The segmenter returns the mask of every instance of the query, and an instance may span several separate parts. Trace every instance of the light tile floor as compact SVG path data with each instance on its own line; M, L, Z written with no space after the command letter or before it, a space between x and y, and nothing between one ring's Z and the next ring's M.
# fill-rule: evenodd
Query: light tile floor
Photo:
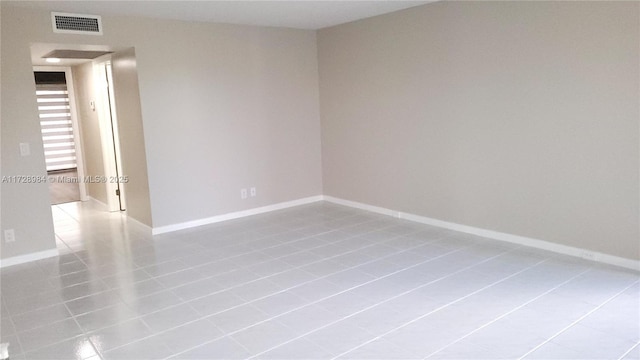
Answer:
M330 204L318 203L153 237L145 229L121 216L100 211L91 203L70 203L52 207L61 256L1 269L1 342L10 342L11 359L297 359L640 359L640 275L635 272Z

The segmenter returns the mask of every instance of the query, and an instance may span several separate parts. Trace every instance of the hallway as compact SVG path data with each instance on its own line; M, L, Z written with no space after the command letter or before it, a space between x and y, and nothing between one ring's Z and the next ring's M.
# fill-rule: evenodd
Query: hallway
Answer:
M74 170L50 173L48 174L49 182L49 188L51 200L51 204L54 205L62 204L72 202L80 202L80 195L79 182L77 170Z

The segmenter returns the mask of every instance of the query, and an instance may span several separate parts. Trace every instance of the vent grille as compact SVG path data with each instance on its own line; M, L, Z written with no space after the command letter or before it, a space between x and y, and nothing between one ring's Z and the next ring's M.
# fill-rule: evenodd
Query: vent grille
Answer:
M98 35L102 35L102 30L101 17L93 15L72 14L66 13L52 13L52 19L53 31L57 33L89 34Z

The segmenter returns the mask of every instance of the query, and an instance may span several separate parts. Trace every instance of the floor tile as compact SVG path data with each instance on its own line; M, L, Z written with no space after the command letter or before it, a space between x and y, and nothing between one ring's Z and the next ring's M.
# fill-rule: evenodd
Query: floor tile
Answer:
M60 297L66 301L69 301L83 297L89 296L95 294L104 292L109 290L102 280L95 280L79 284L78 284L63 288L57 291L60 295Z
M224 337L190 349L171 358L172 359L190 359L197 360L208 359L217 360L230 359L228 360L237 359L244 359L250 356L250 353L242 346L230 338Z
M202 316L187 303L182 303L144 316L140 319L154 332L158 332L181 325L188 322L198 319Z
M24 352L38 349L45 346L81 335L82 331L77 324L74 319L67 319L55 323L18 333L19 340Z
M204 279L196 280L187 284L179 286L173 287L170 291L179 297L184 301L193 300L218 292L226 288L211 278L206 278Z
M353 315L350 319L353 321L360 327L375 335L382 335L399 327L416 317L412 314L407 315L406 313L391 306L384 304Z
M382 339L417 356L424 357L443 348L460 337L461 333L450 327L438 325L433 325L426 323L410 326L402 327L389 333L383 334Z
M634 347L626 351L621 358L621 359L626 360L640 360L640 343L637 343Z
M326 298L332 296L341 292L342 290L339 286L332 283L327 280L320 278L307 283L297 286L294 288L289 289L289 291L298 296L304 299L311 300L318 300Z
M193 269L185 269L169 274L156 277L153 279L166 288L171 288L185 284L191 282L198 280L205 276Z
M205 319L201 319L180 326L159 334L158 335L169 348L175 353L181 352L214 340L223 336L223 332L211 322Z
M20 332L43 326L70 318L71 318L71 313L69 312L64 304L58 304L30 312L17 315L12 317L13 323L15 325L15 329Z
M291 270L294 266L282 260L276 259L257 264L248 266L247 269L252 272L261 277L268 276L272 276L276 274Z
M252 302L253 306L269 315L274 316L279 315L296 308L306 305L309 302L290 292L285 291Z
M375 302L353 292L348 291L321 301L316 304L334 314L343 317L360 312L370 307L375 304Z
M64 299L59 294L52 292L46 292L48 293L36 294L28 297L16 299L6 299L5 305L11 315L16 315L37 310L57 304L63 303Z
M219 313L208 318L210 321L226 333L233 332L248 327L265 320L269 318L269 315L259 310L251 305L244 305Z
M260 280L253 281L231 289L230 291L239 297L246 301L251 301L269 296L278 293L283 287L272 282L268 279L258 279Z
M164 291L167 288L161 284L155 279L147 279L144 280L119 286L113 289L125 302L134 300L138 298L143 297Z
M150 265L141 269L152 277L157 277L174 273L183 270L190 268L191 266L183 261L178 259L167 261Z
M124 303L120 303L115 305L91 312L76 316L75 319L81 328L85 333L106 327L132 319L138 316L139 314Z
M601 359L616 354L620 355L633 346L634 342L627 339L617 337L601 331L577 324L571 327L550 341L556 344L579 352L584 359Z
M109 360L136 359L144 360L151 359L164 359L172 355L172 351L167 346L159 336L153 336L148 338L131 343L124 346L113 349L100 354L104 359Z
M504 359L513 358L517 358L528 352L545 342L546 339L535 335L523 328L511 328L498 321L478 330L470 335L465 335L465 337L446 347L443 351L449 353L454 349L461 353L463 349L473 349L474 347L486 349L485 355L491 357Z
M328 359L332 357L331 353L310 341L303 338L301 338L285 343L264 353L258 354L257 359L268 359L272 360L285 359Z
M302 285L310 282L318 278L316 276L311 274L303 270L296 269L296 270L289 271L273 276L269 277L269 280L283 287L288 289Z
M121 303L123 302L117 291L111 290L107 291L65 302L66 307L68 308L72 315L76 316Z
M229 290L205 296L188 302L190 306L202 315L211 315L228 310L246 303L246 301L240 298L231 291Z
M491 349L485 348L478 344L459 344L456 346L452 346L429 356L425 359L445 359L449 360L472 359L501 359L490 352ZM546 360L552 360L551 358Z
M0 335L5 336L7 336L12 335L16 333L16 330L14 325L11 319L8 314L6 315L3 314L0 318Z
M529 354L523 359L536 359L540 360L559 359L585 359L582 353L566 347L561 345L556 344L552 342L548 342L536 349Z
M277 320L295 331L299 334L303 334L314 330L318 328L329 324L340 319L341 317L329 311L318 305L308 305L296 310L285 313L277 317Z
M276 320L269 320L233 334L231 337L240 344L250 351L250 353L255 354L265 352L282 344L287 341L296 337L295 332L291 329L284 326Z
M26 359L58 360L93 360L98 354L90 340L86 336L81 336L76 338L68 340L33 351L26 352L24 355Z
M169 290L167 290L142 297L126 298L125 301L128 306L141 315L147 314L156 311L178 304L182 302L180 298Z
M151 335L151 332L143 322L137 319L133 319L89 333L87 335L97 350L101 353L136 341L147 336Z
M0 336L13 344L12 359L47 358L119 359L162 358L228 359L254 357L266 359L303 358L402 359L517 358L526 354L528 358L640 358L639 273L566 256L322 202L155 236L146 229L125 221L122 214L104 212L92 202L52 206L60 256L1 269L2 293L0 300Z
M337 355L347 351L365 342L374 338L375 336L351 322L342 321L327 326L304 336L304 338L328 350L335 355Z
M406 359L422 359L422 357L417 356L409 351L384 340L380 340L378 339L364 344L339 356L338 359L369 359L373 360L380 359L399 359L397 360Z
M579 324L599 331L635 342L640 341L640 300L636 298L619 296L581 320Z

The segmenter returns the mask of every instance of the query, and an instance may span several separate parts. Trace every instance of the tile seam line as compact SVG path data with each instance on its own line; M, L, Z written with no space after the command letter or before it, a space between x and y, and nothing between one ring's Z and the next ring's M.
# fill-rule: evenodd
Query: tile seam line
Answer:
M201 299L206 297L212 295L250 284L262 280L269 280L269 278L286 273L293 270L302 270L303 267L321 262L352 253L356 253L361 250L390 241L398 239L396 238L392 238L381 243L371 244L364 247L347 251L343 253L324 258L298 266L293 266L292 268L269 275L263 276L259 278L221 289L206 295L196 297L192 299L183 301L184 302L188 302ZM362 265L381 260L386 258L392 256L407 252L410 252L420 247L430 244L439 240L439 239L432 241L386 255L382 257L370 260L366 262L337 271L330 274L321 276L316 279L305 282L295 286L299 286L315 280L325 278L329 276L338 274L342 272L356 268ZM290 254L284 256L253 264L219 274L207 277L166 289L164 290L173 290L185 285L192 284L202 280L212 279L220 275L230 274L237 270L248 268L255 265L258 265L292 255ZM147 295L150 296L162 292L160 291ZM322 245L311 249L318 248L324 246ZM285 289L286 290L293 288L293 287ZM156 311L149 313L150 314Z
M73 316L71 317L78 328L81 332L81 334L77 336L76 336L72 338L77 338L86 335L77 320L76 317ZM91 346L100 359L102 359L98 350L98 348L95 343L91 339L88 335L87 339L91 345ZM71 312L67 306L66 303L63 303L70 315L72 313ZM37 351L42 349L46 347L46 346L43 346L38 349L34 349L33 351ZM47 346L51 346L52 345L47 345ZM67 339L68 340L63 340L65 341L69 340ZM23 352L26 353L28 352Z
M631 353L634 349L640 346L640 340L633 345L624 353L616 360L623 360L625 356L626 356Z
M452 342L431 353L422 359L424 360L449 347L455 344L473 334L481 330L516 311L533 302L555 290L563 286L572 281L578 277L583 275L594 270L590 268L575 275L559 284L527 301L492 320L473 330Z
M175 327L164 330L158 334L170 331L182 326L187 325L202 319L206 319L225 312L245 305L249 305L260 300L288 291L307 284L319 279L322 279L357 267L363 265L361 264L353 267L344 269L337 272L314 279L282 290L253 300L212 314L206 315L196 320L190 321ZM384 278L383 276L379 278L373 279L368 282L339 292L316 301L309 303L286 312L253 324L244 328L233 331L212 340L214 341L224 337L255 326L272 319L302 308L341 294L363 285ZM410 266L412 267L455 253L467 248L467 247L455 250L454 250L431 259L428 259L423 262ZM384 276L390 276L402 271L409 269L411 267L407 267ZM137 341L134 341L109 350L110 351L114 350L120 347L126 346ZM416 247L424 246L426 244L422 244ZM205 344L205 343L197 345L200 346ZM371 262L379 260L379 259L373 260ZM388 256L396 255L395 253ZM202 297L210 296L211 294ZM138 341L142 340L145 338L137 340ZM190 349L184 351L192 350Z
M333 232L335 229L312 235L306 235L300 239L293 240L276 245L261 249L252 250L241 254L234 255L230 257L213 261L198 265L198 266L204 266L224 260L229 260L250 254L256 254L260 253L264 250L279 247L277 246L287 245L312 238L321 235ZM226 273L230 273L236 270L247 268L251 266L263 264L273 260L277 260L293 254L300 253L313 249L319 248L325 245L334 244L338 244L339 242L354 238L359 235L354 235L346 238L320 245L309 249L305 249L283 256L272 258L252 264L248 266L242 266L237 269L231 270L224 273L205 277L201 279L196 280L179 285L182 286L191 284L201 280L209 279ZM154 276L147 271L144 266L138 269L153 278L174 274L190 269L193 269L197 271L196 267L190 267L183 269L166 273L159 276ZM231 245L226 247L231 247L239 245L244 245L255 242L258 242L264 239L258 239L250 242ZM176 260L181 261L181 259L185 258L189 255L185 255L176 259L167 261L162 263ZM169 290L177 287L167 288ZM367 223L369 221L357 224ZM145 267L150 267L154 265L150 265Z
M411 292L425 286L438 282L463 271L470 269L477 265L494 259L516 250L517 249L511 249L474 264L465 267L445 276L439 278L417 287L370 306L357 312L314 330L315 331L323 328L327 326L358 314ZM283 315L288 314L310 305L316 304L327 299L355 289L373 282L393 275L431 261L436 260L446 255L439 256L394 272L384 276L353 287L332 295L320 299L313 302L265 320L256 323L246 327L227 334L226 336L232 335L260 324L277 318ZM275 347L270 348L262 352L255 354L248 358L249 359L253 358L273 349L291 342L306 335L307 333L282 343ZM218 338L188 349L173 355L176 356L211 342L218 340ZM452 251L451 254L462 250L463 249Z
M261 235L259 238L252 241L248 241L244 243L230 245L224 247L233 247L233 246L245 244L255 242L262 240L267 237L271 236L273 235ZM312 235L306 235L301 239L295 240L297 241L302 240L330 232L336 230L329 230L331 231L327 231ZM114 249L120 256L126 255L126 253L124 253L119 249ZM355 225L359 225L375 221L373 220L369 220L358 223ZM164 261L167 262L177 260L178 260L187 256L189 255L185 255L172 260ZM146 266L141 266L135 263L135 261L133 263L138 269L142 269ZM67 247L70 247L64 241L60 235L55 235L57 236L64 242ZM296 231L296 229L292 229L288 230L283 233L294 231ZM200 244L196 244L199 248L203 248ZM75 219L73 220L79 224L78 220ZM239 256L244 254L240 254L236 256ZM79 259L81 257L75 256ZM104 241L100 241L101 244ZM252 253L253 251L249 252L247 253ZM209 263L216 262L214 261L213 261ZM117 272L116 274L113 275L117 275ZM353 216L348 216L351 217ZM55 278L57 277L52 277Z
M228 274L240 269L250 268L249 267L266 263L270 261L277 260L297 253L301 253L305 251L316 249L329 244L338 245L339 242L353 238L352 236L347 238L324 244L311 248L302 250L297 252L259 262L246 266L242 266L238 268L218 274L204 277L204 278L188 282L172 287L166 287L160 283L165 289L147 295L152 295L162 291L175 289L181 286L192 284L202 280L211 279L219 275ZM137 283L155 279L159 277L175 274L186 270L193 269L197 271L195 267L189 267L187 268L170 272L158 276L154 276L150 274L142 268L137 268L133 271L138 271L139 270L149 276L149 279L145 279L134 283ZM88 295L78 297L66 301L71 301L80 299L114 290L118 290L118 288L112 288L105 282L103 277L99 277L97 280L106 286L105 290L96 292ZM217 260L200 265L202 266L215 263L222 260L226 260L253 253L258 253L260 250L253 251L241 254L235 255L229 258ZM83 282L64 287L63 289L90 283L90 281ZM19 315L46 308L50 306L45 306L32 310L16 314ZM357 249L353 250L350 250L344 253L330 257L341 256L359 250ZM443 240L445 238L440 238L427 242L424 244L436 242ZM394 240L403 237L396 235L395 237L385 241L385 242ZM321 259L305 265L309 265L321 261L326 260L331 258L325 258L326 259ZM109 276L118 276L127 272L120 272ZM182 259L182 258L175 259L160 263L161 264ZM48 292L54 292L55 290L44 291L38 294L45 294ZM305 237L305 238L291 242L300 241L310 237ZM375 245L377 244L370 244L363 248ZM280 244L281 246L292 242ZM24 298L17 298L14 300L19 300ZM65 303L65 301L56 304ZM322 235L329 232L321 233ZM297 267L293 267L292 269L299 268ZM91 269L86 270L91 272ZM278 244L274 247L280 246ZM81 262L83 261L78 257ZM64 275L70 275L69 273ZM81 313L76 315L82 315Z
M256 279L245 282L244 283L221 289L209 294L191 299L183 302L187 302L200 299L211 295L229 290L262 280L268 279L269 277L276 276L289 271L337 257L358 251L359 249L354 249L356 250L350 250L344 253L321 259L301 266L293 267L290 269ZM403 250L399 250L393 253L377 259L373 259L364 263L354 266L353 266L318 278L322 278L333 275L362 265L406 252L409 252L415 249L440 240L442 239L437 239L426 243L422 244ZM176 289L184 285L187 285L202 280L214 278L219 275L228 274L239 269L243 269L255 265L255 264L241 267L240 268L225 272L221 274L215 275L169 288L163 287L165 288L142 297L150 296L157 294L163 291L172 290ZM118 290L116 289L111 289L108 285L106 290L85 296L80 297L69 300L69 301L73 301L111 291ZM164 308L153 311L144 316L155 313L175 306L175 304ZM112 307L116 304L112 304L95 310L97 311ZM70 312L71 316L81 316L89 313L73 314ZM397 237L384 241L385 242L392 241L397 239ZM360 250L369 247L377 244L371 244L360 249ZM49 306L33 310L36 311L48 308ZM130 309L130 305L125 302L122 303ZM49 305L53 306L61 304L66 304L66 302ZM151 278L143 281L155 280L155 276ZM66 320L67 319L61 319L63 320L52 322L51 324ZM25 330L34 330L43 326L33 328ZM22 315L30 312L25 312L17 315ZM280 259L279 258L275 258L267 261ZM100 329L95 329L91 331L96 331ZM256 264L261 264L265 262L261 262ZM178 273L179 271L172 273L173 274Z
M260 261L247 266L242 266L237 269L234 269L223 273L205 277L201 279L196 280L179 285L182 286L191 284L201 280L210 279L223 274L227 274L240 269L245 269L249 267L266 263L270 261L277 260L295 254L302 253L306 251L319 248L325 245L338 245L339 242L354 238L352 237L347 237L347 238L324 244L308 249L297 251L293 253L278 257L273 257L264 261ZM304 238L280 244L270 247L264 249L254 250L244 253L232 256L228 258L218 260L199 265L200 266L205 266L223 260L229 260L234 261L231 259L251 254L256 254L260 253L264 250L274 248L279 246L286 245L311 238L315 236L332 232L328 231L311 236L304 237ZM158 276L153 276L142 268L140 268L144 273L155 279L155 278L175 274L189 269L193 269L197 271L196 267L188 267L188 268L172 272ZM343 254L355 251L356 250L352 250ZM177 287L167 288L169 290ZM181 258L175 259L180 260ZM311 264L316 262L312 262Z
M232 307L212 314L204 315L199 318L171 328L162 331L161 333L172 330L181 326L187 325L197 321L203 319L252 303L277 294L291 290L316 280L321 279L344 272L348 270L352 270L362 265L381 260L385 258L411 251L413 250L435 242L443 240L445 238L440 238L429 242L420 244L404 250L400 250L391 254L375 259L326 275L305 282L259 298ZM90 331L89 333L93 333L109 327L114 326L136 319L141 319L145 316L163 311L191 301L197 300L238 287L261 280L284 273L288 271L343 255L359 250L357 249L327 258L321 259L299 267L295 267L291 269L268 276L253 280L216 291L212 293L192 299L188 301L183 301L179 304L171 305L148 313L143 315L130 318L118 323ZM79 335L68 338L34 349L22 353L34 351L66 341L83 335ZM155 333L150 335L108 350L106 352L114 350L120 347L128 345L148 338L157 334ZM475 246L475 243L456 250L445 253L444 256ZM160 292L173 289L183 285L180 285L176 287L163 290L148 295L146 296L151 296ZM106 309L115 306L114 304L97 309L95 311ZM384 241L387 242L401 238L401 236ZM87 314L92 312L82 313L83 314L71 315L74 317ZM64 319L47 325L58 323L68 319ZM122 303L129 308L131 308L129 304L125 302ZM44 327L45 326L29 329L32 330ZM366 245L366 248L377 244ZM407 270L405 268L399 271ZM227 274L231 272L226 272L223 274ZM111 291L113 288L105 291ZM99 294L104 292L99 292Z
M305 235L301 238L265 248L252 250L247 252L231 256L230 258L224 259L226 260L254 253L258 253L264 250L274 248L283 245L291 244L336 231L340 231L340 229L333 229L310 235ZM392 228L398 225L388 225L377 229L367 231L360 234L353 234L345 238L335 241L327 243L334 244L373 232L380 231L384 231L384 229ZM61 277L85 271L90 271L93 269L80 257L74 254L74 257L87 266L87 270L82 270L48 278L49 281L61 278ZM251 241L247 241L242 243L225 246L222 248L226 248L241 245L246 245L259 242L272 235L266 235ZM141 270L152 278L160 276L154 276L144 269L155 265L140 266L134 262L135 270ZM173 261L181 261L193 253L173 259L161 262L159 265ZM356 227L365 224L375 222L375 220L366 220L347 227L345 228ZM389 232L388 234L397 238L404 237L413 233L418 233L419 231L405 234L397 234ZM173 274L191 268L195 269L197 267L187 267L187 268L175 271L171 271L161 276ZM219 259L198 265L202 266L223 260ZM112 274L106 277L115 276L125 273L125 271ZM272 259L261 262L251 265L256 265L273 260ZM295 228L282 233L297 231ZM317 248L327 244L323 244L311 249ZM74 285L84 284L88 282L83 282ZM196 246L201 247L198 243ZM103 280L102 276L99 280ZM356 216L354 215L347 218ZM443 236L445 239L447 236ZM305 251L310 249L300 251ZM279 259L280 257L274 259Z
M516 359L521 360L527 356L551 341L593 313L601 308L605 305L613 300L619 296L627 290L639 282L640 280L636 280L617 293L610 297L602 303L579 318L547 339L547 340L538 345L521 356Z
M487 285L464 296L440 306L439 307L409 321L395 328L377 336L349 350L341 353L331 359L334 360L339 358L361 347L381 338L386 335L411 324L415 322L440 311L450 306L468 298L494 286L518 275L534 268L550 260L549 257L514 273L499 280L493 282Z

